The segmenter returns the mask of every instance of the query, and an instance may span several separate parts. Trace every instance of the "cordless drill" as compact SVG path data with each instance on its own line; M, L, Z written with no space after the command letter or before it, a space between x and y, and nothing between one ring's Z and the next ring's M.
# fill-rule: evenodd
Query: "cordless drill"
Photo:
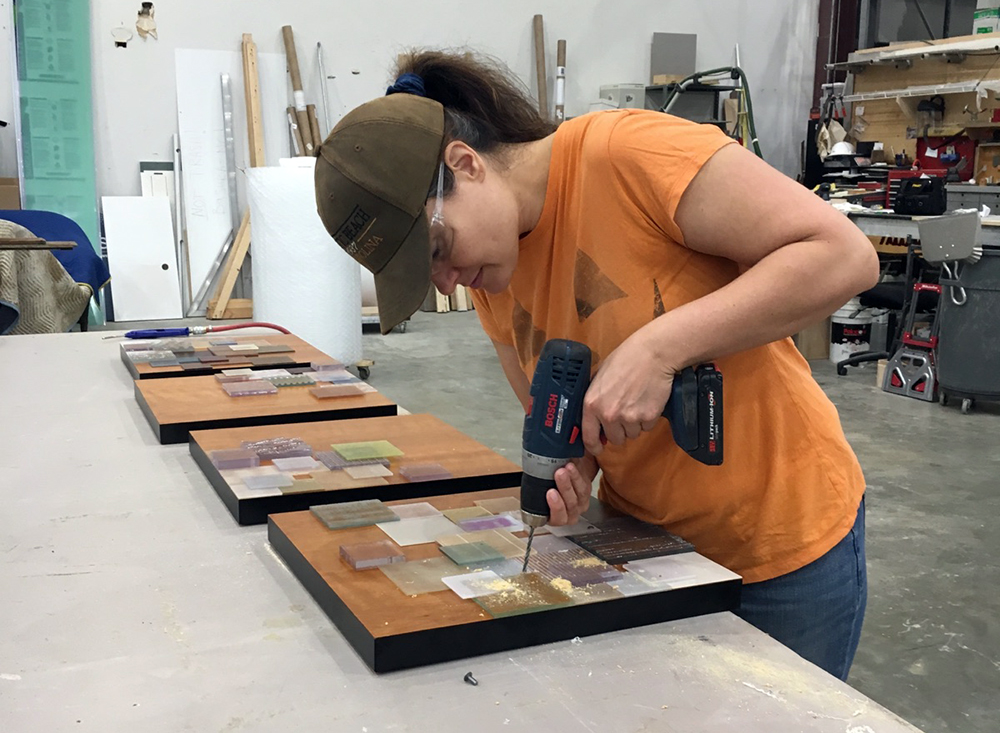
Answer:
M525 419L522 437L521 521L530 528L524 565L526 569L534 530L548 523L549 513L546 493L555 486L554 473L573 458L583 456L585 451L581 434L584 397L591 382L591 351L586 345L571 340L553 339L545 344L536 366L530 389L530 407ZM708 465L720 465L723 461L722 400L722 376L711 363L687 368L675 375L671 392L662 415L670 421L673 437L677 445L698 461Z

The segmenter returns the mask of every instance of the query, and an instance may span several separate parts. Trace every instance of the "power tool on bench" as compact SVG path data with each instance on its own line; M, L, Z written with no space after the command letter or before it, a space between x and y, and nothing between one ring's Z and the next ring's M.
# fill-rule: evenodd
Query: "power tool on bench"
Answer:
M548 522L549 509L545 494L555 486L554 473L573 458L582 457L585 451L581 434L584 398L591 381L591 351L586 345L571 340L553 339L544 345L535 370L530 389L530 407L525 419L522 438L521 520L530 529L524 564L526 570L534 531ZM723 460L722 374L711 364L703 364L694 368L688 367L675 375L670 396L662 413L670 422L675 443L694 458L707 465L720 465Z

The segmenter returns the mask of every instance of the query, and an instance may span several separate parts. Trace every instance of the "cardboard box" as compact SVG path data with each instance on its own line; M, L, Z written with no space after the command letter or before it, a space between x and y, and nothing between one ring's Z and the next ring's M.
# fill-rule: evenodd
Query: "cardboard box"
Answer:
M17 178L0 178L0 210L17 210L21 209L20 198L19 182Z

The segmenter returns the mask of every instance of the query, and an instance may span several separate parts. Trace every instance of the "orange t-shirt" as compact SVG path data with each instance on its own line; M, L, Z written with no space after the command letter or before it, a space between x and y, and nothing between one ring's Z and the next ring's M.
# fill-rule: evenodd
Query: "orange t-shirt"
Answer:
M647 110L614 110L589 114L563 123L555 134L543 211L535 229L521 240L517 266L508 289L499 294L473 293L484 331L495 341L515 346L522 369L530 380L543 344L552 337L585 342L594 352L594 368L628 336L660 315L723 287L740 274L735 262L686 249L674 216L682 195L705 162L731 140L716 129ZM698 551L755 583L790 572L821 557L844 537L852 527L865 486L860 466L844 435L836 409L811 376L810 369L789 338L716 360L724 379L725 463L713 468L695 461L675 445L667 420L623 446L607 445L600 457L602 499L640 519L660 525L694 543Z

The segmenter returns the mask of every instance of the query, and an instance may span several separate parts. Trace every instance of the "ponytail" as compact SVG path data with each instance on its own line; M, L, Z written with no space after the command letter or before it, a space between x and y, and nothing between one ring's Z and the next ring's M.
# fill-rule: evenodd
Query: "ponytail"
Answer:
M532 142L543 138L555 131L557 125L541 115L524 87L500 61L470 53L449 53L437 51L412 51L399 57L396 77L411 73L422 79L424 96L439 102L445 108L445 145L455 140L464 142L481 154L497 156L505 145ZM446 170L445 191L450 192L452 185L451 172Z

